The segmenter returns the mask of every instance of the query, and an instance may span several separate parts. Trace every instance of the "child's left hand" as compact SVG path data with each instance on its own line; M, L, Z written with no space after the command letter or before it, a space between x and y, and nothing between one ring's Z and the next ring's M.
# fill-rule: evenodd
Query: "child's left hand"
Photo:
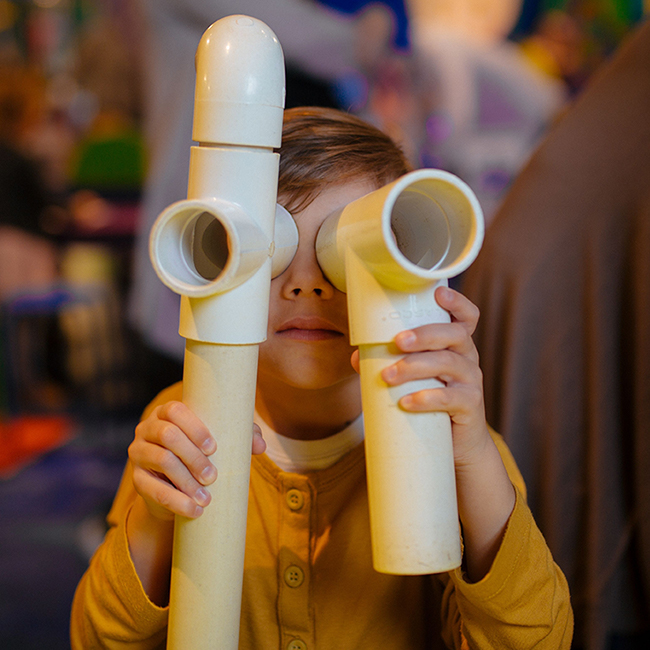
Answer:
M490 438L485 417L482 376L478 363L478 353L472 339L479 317L479 309L459 292L440 286L434 294L439 305L451 314L451 323L433 323L399 333L395 338L396 346L408 355L383 370L382 377L387 384L393 386L420 379L435 378L445 385L440 388L422 390L407 395L400 400L400 406L407 411L444 411L449 413L452 423L455 464L458 469L478 463ZM356 352L353 358L353 365L358 371L358 357Z

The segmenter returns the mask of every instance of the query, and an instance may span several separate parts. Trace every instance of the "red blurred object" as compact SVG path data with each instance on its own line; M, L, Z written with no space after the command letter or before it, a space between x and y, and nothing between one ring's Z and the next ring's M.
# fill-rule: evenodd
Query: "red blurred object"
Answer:
M0 421L0 479L5 479L15 475L18 471L41 455L69 441L73 436L73 423L70 418L62 415L24 415L5 421Z

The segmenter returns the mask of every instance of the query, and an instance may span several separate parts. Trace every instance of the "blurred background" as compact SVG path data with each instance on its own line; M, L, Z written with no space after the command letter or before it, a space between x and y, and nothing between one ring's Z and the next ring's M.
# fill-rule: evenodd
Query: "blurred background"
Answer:
M147 233L159 211L185 194L191 138L194 51L202 33L214 20L232 13L249 13L267 22L278 34L287 61L287 105L327 105L354 112L387 131L402 145L415 166L441 167L460 176L476 191L485 211L489 232L511 186L547 133L564 115L650 8L648 0L320 0L0 0L0 649L68 648L68 612L76 585L104 532L104 521L126 459L126 451L141 411L160 389L181 378L183 341L177 334L179 300L154 277L146 255ZM649 620L641 615L626 630L610 625L596 639L585 632L588 615L577 611L576 649L635 648L648 641Z

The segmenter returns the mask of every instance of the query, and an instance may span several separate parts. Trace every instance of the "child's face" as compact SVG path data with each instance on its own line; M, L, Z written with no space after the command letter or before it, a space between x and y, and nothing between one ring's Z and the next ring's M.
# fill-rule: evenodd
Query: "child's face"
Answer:
M350 357L354 349L349 343L348 320L346 295L333 287L324 276L317 262L315 250L315 242L318 231L326 217L358 198L376 189L376 184L367 179L327 187L305 210L293 215L299 231L299 244L294 258L285 272L271 281L268 335L266 341L260 345L259 370L266 380L278 381L296 388L313 389L328 388L346 380L356 380L356 374L350 363Z

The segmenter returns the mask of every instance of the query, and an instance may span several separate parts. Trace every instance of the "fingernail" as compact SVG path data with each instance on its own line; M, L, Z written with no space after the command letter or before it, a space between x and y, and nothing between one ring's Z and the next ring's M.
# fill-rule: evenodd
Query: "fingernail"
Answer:
M414 343L416 339L415 334L411 331L405 331L398 334L398 342L400 346L408 346Z
M209 482L213 480L216 476L217 472L215 467L210 464L201 472L201 478L203 482Z
M384 369L382 373L385 380L388 381L392 381L396 376L397 375L397 371L394 365L393 365Z
M212 438L207 438L203 443L201 448L206 454L210 454L214 452L216 448L216 443L214 439Z
M196 501L199 505L204 506L209 502L210 496L208 492L203 488L199 488L196 493L195 498Z
M406 395L399 400L400 405L404 408L409 408L413 406L414 404L414 400L411 395Z

